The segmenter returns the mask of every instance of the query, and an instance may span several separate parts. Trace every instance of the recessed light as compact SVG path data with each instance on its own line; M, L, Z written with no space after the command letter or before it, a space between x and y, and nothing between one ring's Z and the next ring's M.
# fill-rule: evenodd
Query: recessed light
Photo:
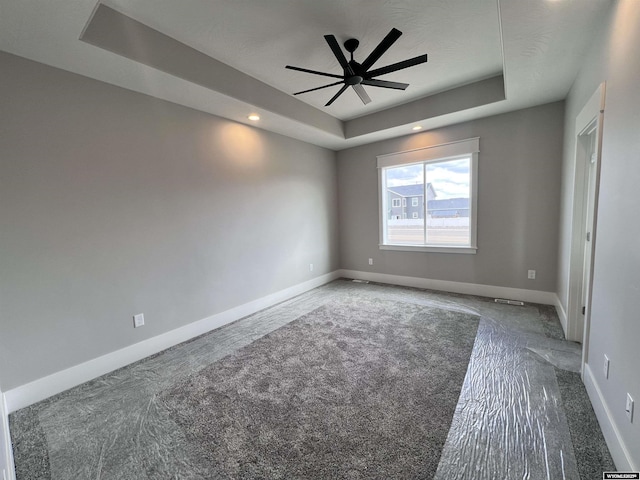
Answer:
M250 114L248 117L248 119L252 121L256 121L260 120L260 116L256 114Z
M418 131L422 129L422 126L418 125L415 126L411 129L414 131Z

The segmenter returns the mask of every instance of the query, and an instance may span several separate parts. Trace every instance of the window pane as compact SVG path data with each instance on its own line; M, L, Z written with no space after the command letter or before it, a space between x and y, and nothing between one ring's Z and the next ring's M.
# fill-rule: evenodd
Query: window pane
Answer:
M430 245L441 245L466 246L470 245L470 173L471 159L469 157L460 159L425 164L426 171L427 191L432 194L433 198L427 196L427 218L426 243Z
M384 169L386 192L386 197L384 202L385 214L385 243L401 245L424 245L424 164L416 164Z

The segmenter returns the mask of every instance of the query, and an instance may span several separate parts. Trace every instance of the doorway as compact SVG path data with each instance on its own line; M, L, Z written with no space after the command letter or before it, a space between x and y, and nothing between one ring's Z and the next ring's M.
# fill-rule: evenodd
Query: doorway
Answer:
M582 365L588 361L588 341L590 328L590 307L593 274L593 262L596 238L597 212L600 163L605 93L605 85L603 82L589 100L576 119L574 194L571 252L571 259L569 277L569 292L567 318L567 339L582 343Z

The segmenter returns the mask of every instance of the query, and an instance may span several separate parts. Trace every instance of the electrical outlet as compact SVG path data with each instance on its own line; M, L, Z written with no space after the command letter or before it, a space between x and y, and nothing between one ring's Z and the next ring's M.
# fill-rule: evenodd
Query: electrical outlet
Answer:
M536 271L534 270L528 270L528 279L535 279L536 277Z
M144 325L144 315L142 313L134 315L133 319L134 323L134 328L140 327Z
M371 265L373 265L373 259L371 258L368 259L368 264Z
M310 263L309 266L309 271L312 272L314 268L314 267L313 263Z
M604 358L603 371L605 379L608 379L609 375L609 365L610 361L607 355L604 355Z
M625 411L630 423L633 423L633 419L634 401L632 397L631 397L629 393L627 393Z

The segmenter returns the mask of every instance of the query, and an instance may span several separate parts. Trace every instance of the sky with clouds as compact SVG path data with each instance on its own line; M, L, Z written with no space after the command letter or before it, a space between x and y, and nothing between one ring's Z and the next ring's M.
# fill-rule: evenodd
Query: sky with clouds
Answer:
M429 163L425 164L426 170L426 179L427 183L431 183L436 193L438 199L469 197L469 184L470 176L469 172L470 162L469 158L450 160L451 161ZM386 180L389 187L404 185L422 184L424 180L423 164L413 164L386 169Z

